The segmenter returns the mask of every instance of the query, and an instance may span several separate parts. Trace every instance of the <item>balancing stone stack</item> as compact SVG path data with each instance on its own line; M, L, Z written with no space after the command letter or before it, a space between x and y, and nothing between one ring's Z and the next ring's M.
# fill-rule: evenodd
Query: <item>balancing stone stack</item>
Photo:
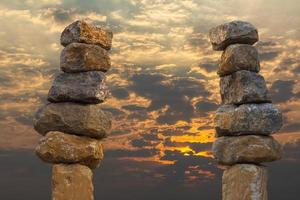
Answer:
M112 32L102 27L98 27L90 25L83 21L76 21L65 28L61 35L61 44L65 47L61 53L60 67L63 72L57 75L48 94L48 103L37 111L34 121L34 127L36 131L44 136L40 141L35 151L38 157L45 162L54 164L52 174L52 200L90 200L94 199L92 177L93 174L91 170L99 167L100 163L103 158L103 151L101 143L101 139L105 138L109 133L112 125L110 113L103 111L100 105L107 97L109 93L106 83L106 78L105 73L110 69L111 64L108 52L111 48L112 42Z
M261 163L274 161L280 159L282 155L282 149L279 143L270 135L278 131L282 125L282 116L279 110L272 105L268 92L264 78L258 74L260 67L259 56L257 50L252 45L258 41L258 33L256 28L250 23L241 21L235 21L223 24L211 29L209 35L214 50L223 52L217 73L220 77L220 90L222 102L222 106L217 110L215 118L215 126L217 139L213 145L213 152L214 156L220 164L228 166L223 175L222 192L222 200L267 200L267 170Z

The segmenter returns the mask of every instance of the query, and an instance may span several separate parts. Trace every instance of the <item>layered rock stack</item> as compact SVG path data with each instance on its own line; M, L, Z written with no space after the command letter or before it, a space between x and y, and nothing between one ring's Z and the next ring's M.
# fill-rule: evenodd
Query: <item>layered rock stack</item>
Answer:
M241 21L235 21L223 24L211 29L209 35L214 50L223 52L217 73L220 77L220 90L222 102L222 106L217 110L215 118L216 140L213 146L213 153L215 158L220 164L228 166L223 175L222 190L222 200L267 200L267 169L261 163L274 161L280 159L282 155L282 149L279 143L270 135L278 131L282 125L282 116L279 110L273 106L270 99L264 78L259 74L260 68L260 64L258 52L253 44L257 42L259 38L257 29L250 23Z
M110 69L111 64L108 52L111 48L112 42L112 32L102 27L98 27L90 25L83 21L76 21L65 28L61 35L61 44L65 47L61 53L60 67L62 71L55 79L51 88L48 94L48 103L37 111L34 121L34 129L43 136L35 150L38 157L45 162L54 164L52 174L52 200L90 200L94 199L92 177L93 174L91 170L99 167L100 163L103 158L103 151L101 143L101 139L105 138L109 133L112 125L110 113L101 110L101 104L107 97L109 93L106 83L106 78L105 73Z

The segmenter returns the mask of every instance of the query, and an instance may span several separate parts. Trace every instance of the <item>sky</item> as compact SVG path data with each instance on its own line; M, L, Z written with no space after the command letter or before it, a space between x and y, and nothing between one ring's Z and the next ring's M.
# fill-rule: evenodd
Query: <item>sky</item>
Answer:
M50 199L51 165L43 163L34 155L33 150L40 137L32 128L32 119L37 109L46 102L47 94L54 77L60 72L59 65L60 52L63 48L59 42L61 31L69 24L79 19L98 25L108 26L114 32L113 47L111 51L112 68L107 74L108 82L111 93L109 99L101 106L113 114L113 132L104 142L105 158L100 168L95 170L94 178L96 199L122 200L149 199L174 200L186 198L190 200L199 199L220 199L222 167L212 159L211 146L214 140L213 115L220 104L219 85L219 78L216 73L218 63L221 53L213 51L208 38L208 30L217 25L234 20L243 20L251 22L258 28L260 39L255 45L260 53L261 63L261 73L265 78L274 104L282 111L284 118L284 127L273 136L284 146L284 156L282 160L269 164L269 195L272 200L288 199L293 200L299 199L300 169L300 29L300 8L298 0L140 0L91 0L87 1L71 0L0 0L0 7L0 178L0 198L5 200L32 199Z

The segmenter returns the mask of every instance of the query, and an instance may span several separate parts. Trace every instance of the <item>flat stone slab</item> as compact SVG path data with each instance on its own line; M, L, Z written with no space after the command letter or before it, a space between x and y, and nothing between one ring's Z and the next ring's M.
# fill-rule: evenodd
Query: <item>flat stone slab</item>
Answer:
M265 162L270 162L275 161L281 159L282 155L282 150L281 146L277 141L272 138L274 137L263 136L250 135L246 136L224 137L217 138L213 145L213 154L215 158L220 164L231 165L239 163L253 163L257 164Z
M225 50L227 46L231 45L232 44L249 44L251 45L257 42L259 38L257 29L250 23L242 21L231 21L233 22L226 23L213 28L209 31L209 37L214 50Z
M268 198L267 181L268 177L267 172L267 168L263 166L260 166L248 164L239 164L231 167L225 170L223 175L222 182L222 200L267 200Z
M94 200L93 175L91 169L85 166L77 164L67 165L62 164L58 164L53 166L52 171L52 200Z
M106 84L106 77L104 73L99 71L89 71L91 72L73 73L62 73L57 76L53 82L53 84L48 94L48 100L51 102L69 102L90 103L102 103L106 99L109 94L108 88Z
M264 103L260 104L244 104L239 106L233 105L224 105L219 108L216 113L214 121L215 125L216 133L217 137L225 136L252 135L269 135L278 131L279 131L282 126L282 116L281 112L270 103Z
M244 70L238 71L232 74L227 76L221 77L220 82L220 90L222 102L224 104L235 104L240 105L238 104L253 103L264 103L271 102L271 99L267 89L265 81L263 77L257 73Z
M102 111L100 104L88 104L66 103L49 103L39 109L36 114L34 118L34 127L37 132L43 135L51 131L57 131L77 135L85 136L100 139L107 137L110 132L112 124L111 115L109 112Z
M110 50L112 45L112 41L113 35L112 31L107 29L107 28L96 26L94 26L83 21L76 21L71 24L65 28L61 35L61 43L63 46L67 46L71 43L82 43L98 45L107 50Z
M250 45L246 44L234 44L228 46L223 53L221 57L221 60L219 65L218 72L217 72L219 76L224 76L229 75L237 71L244 70L252 71L254 72L258 72L260 71L260 67L259 54L256 48Z
M58 163L73 164L80 164L85 165L93 169L100 166L100 162L103 158L103 151L101 143L99 140L94 139L86 137L80 136L71 135L60 132L50 132L40 140L35 150L38 157L45 162L60 164Z
M105 72L109 70L111 67L111 61L109 55L107 51L101 47L97 45L86 44L82 43L71 43L62 50L60 60L60 64L61 70L67 73L73 73L91 71L101 71Z

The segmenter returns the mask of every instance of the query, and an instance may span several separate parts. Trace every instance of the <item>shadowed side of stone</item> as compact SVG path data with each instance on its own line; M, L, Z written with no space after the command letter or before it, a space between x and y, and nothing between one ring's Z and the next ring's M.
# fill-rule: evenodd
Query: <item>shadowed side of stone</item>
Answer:
M67 165L61 164L57 164L53 166L52 173L52 200L93 200L94 198L93 194L94 190L93 184L92 180L93 176L91 169L85 166L78 164Z
M222 200L268 200L267 191L267 171L266 167L262 166L243 164L239 164L231 167L225 170L223 175L222 196Z
M62 50L61 55L60 64L61 70L67 73L73 73L89 71L101 71L105 72L109 70L111 66L111 62L107 51L99 46L95 45L80 43L71 43Z
M281 112L270 103L265 103L261 104L244 104L239 106L231 105L224 105L219 108L216 113L214 121L215 125L216 133L218 137L225 136L230 136L247 135L251 134L256 135L269 135L279 130L282 126L282 116Z
M282 149L280 144L275 140L271 137L263 136L248 135L250 136L228 137L221 137L216 140L213 145L213 153L215 158L220 164L231 165L239 163L255 163L257 164L265 162L270 162L281 159L282 155Z
M58 131L70 134L85 136L100 139L107 137L110 132L112 124L111 117L112 119L111 113L107 112L101 110L101 104L88 104L66 103L49 103L38 110L35 116L34 121L34 127L36 131L43 135L51 131Z
M57 76L53 82L52 86L48 94L48 100L51 102L69 102L90 103L100 103L104 101L108 97L109 93L108 88L106 84L106 78L104 73L99 71L88 71L90 72L74 73L62 73Z
M238 71L232 74L227 76L221 77L220 82L220 90L222 102L224 104L235 104L240 105L238 104L255 103L264 103L271 102L271 99L267 89L266 84L264 78L260 75L254 72L243 70L242 71Z
M61 43L63 46L67 46L71 43L81 43L98 45L107 50L111 50L112 43L113 33L109 30L103 27L94 26L90 25L83 21L76 21L65 28L61 35Z
M247 22L241 21L231 21L233 22L226 23L218 26L211 29L209 33L209 37L212 44L214 50L222 50L226 49L226 47L232 44L248 44L252 45L258 41L258 32L256 28L251 24Z
M259 72L260 70L260 65L259 56L258 52L255 47L245 44L232 44L234 45L229 45L223 53L221 59L218 69L218 72L217 72L219 76L223 76L228 75L240 70L246 70L254 72Z
M66 134L59 132L49 132L45 137L40 140L35 150L37 155L44 161L50 163L57 163L74 164L78 163L89 167L93 169L100 166L100 162L103 158L103 152L101 143L99 140L93 139L86 137L81 137L73 135Z

